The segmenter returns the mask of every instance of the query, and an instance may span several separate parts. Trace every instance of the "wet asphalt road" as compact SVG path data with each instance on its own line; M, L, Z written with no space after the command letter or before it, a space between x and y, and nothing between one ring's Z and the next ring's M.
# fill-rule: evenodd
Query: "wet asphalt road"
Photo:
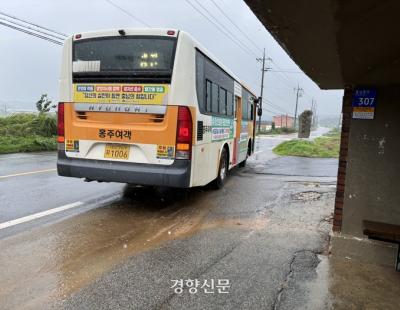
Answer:
M46 153L0 155L0 200L1 202L0 223L60 206L78 201L89 201L102 196L106 197L121 192L122 186L118 184L83 183L81 180L69 178L58 177L56 171L56 155L53 151ZM28 174L19 175L23 173L30 173Z
M0 269L0 309L26 308L105 309L189 309L238 309L288 309L305 307L324 308L329 302L325 283L315 282L323 276L323 253L327 251L329 222L333 207L337 163L336 159L276 158L271 151L272 147L290 136L259 139L257 154L250 159L246 168L232 171L224 189L217 191L206 188L197 188L186 191L130 188L119 184L84 183L80 180L57 177L55 171L42 170L54 169L54 154L16 155L0 156L0 223L38 212L79 201L84 203L79 207L26 223L0 230L0 265L6 268ZM185 288L182 294L175 294L170 280L209 280L228 279L230 284L229 293L206 293L201 288L193 295ZM30 171L43 171L32 174L14 175Z

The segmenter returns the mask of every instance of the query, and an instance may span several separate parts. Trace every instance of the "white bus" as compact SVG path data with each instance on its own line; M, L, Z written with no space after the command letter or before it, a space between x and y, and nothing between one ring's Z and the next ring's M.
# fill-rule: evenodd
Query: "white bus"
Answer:
M247 157L252 154L255 134L255 95L232 73L186 32L177 30L157 29L122 29L82 33L71 36L65 41L62 59L58 115L58 157L57 166L59 175L108 182L120 182L132 184L177 187L185 188L205 185L213 181L218 188L223 187L228 171L237 165L245 166Z

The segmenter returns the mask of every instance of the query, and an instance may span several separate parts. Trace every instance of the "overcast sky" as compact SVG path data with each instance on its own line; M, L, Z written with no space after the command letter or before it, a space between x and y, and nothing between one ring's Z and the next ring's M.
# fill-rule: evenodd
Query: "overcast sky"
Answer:
M266 47L267 55L273 59L271 67L275 70L301 71L272 37L242 0L214 0L245 34L250 38L252 43L220 12L211 0L111 0L116 4L153 27L179 28L190 33L258 94L260 94L261 64L256 61L255 54L262 57L262 49ZM34 109L34 103L42 93L48 93L51 99L58 101L58 81L62 47L4 27L0 25L0 109L4 109L4 103L8 102L9 108L17 108ZM132 27L144 27L141 23L114 7L105 0L1 0L0 11L16 16L55 30L68 34L100 29ZM336 115L340 114L342 91L323 91L303 73L289 73L267 72L265 76L264 100L265 108L272 112L264 111L269 115L283 113L294 114L295 102L295 88L298 84L306 91L299 101L299 111L310 108L312 97L317 101L319 115ZM210 13L232 32L249 51L245 52L214 25L187 3L189 2L209 16ZM200 6L199 3L210 12L206 13Z

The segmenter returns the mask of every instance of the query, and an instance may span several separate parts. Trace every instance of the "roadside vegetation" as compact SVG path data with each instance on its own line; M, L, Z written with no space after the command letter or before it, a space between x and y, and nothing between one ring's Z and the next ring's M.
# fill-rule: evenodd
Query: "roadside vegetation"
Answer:
M305 157L328 158L336 158L339 156L340 140L340 133L339 129L335 128L326 134L313 140L297 139L286 141L280 144L273 149L273 152L278 155L285 156L298 156Z
M56 150L57 146L56 140L57 128L56 114L49 111L56 106L51 105L51 101L47 99L47 95L42 95L41 99L36 104L38 112L37 114L31 113L21 113L8 116L0 117L0 154L22 152L47 151Z

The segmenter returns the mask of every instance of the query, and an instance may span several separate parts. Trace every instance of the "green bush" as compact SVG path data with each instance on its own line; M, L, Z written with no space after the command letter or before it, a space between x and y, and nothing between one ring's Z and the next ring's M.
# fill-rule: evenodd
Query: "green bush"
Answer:
M38 115L32 114L17 114L10 116L4 117L0 117L0 136L16 136L37 135L47 137L53 136L57 134L57 123L56 116L52 114L43 113Z
M57 146L55 135L57 134L57 122L55 114L46 113L34 114L22 113L0 118L0 153L26 152L39 151L45 151L56 150Z
M41 136L48 137L55 136L57 133L57 121L55 117L50 115L44 114L39 114L30 124L32 129L34 133Z
M29 152L42 151L53 151L57 149L56 137L42 137L38 136L18 137L0 137L0 154L3 153Z

